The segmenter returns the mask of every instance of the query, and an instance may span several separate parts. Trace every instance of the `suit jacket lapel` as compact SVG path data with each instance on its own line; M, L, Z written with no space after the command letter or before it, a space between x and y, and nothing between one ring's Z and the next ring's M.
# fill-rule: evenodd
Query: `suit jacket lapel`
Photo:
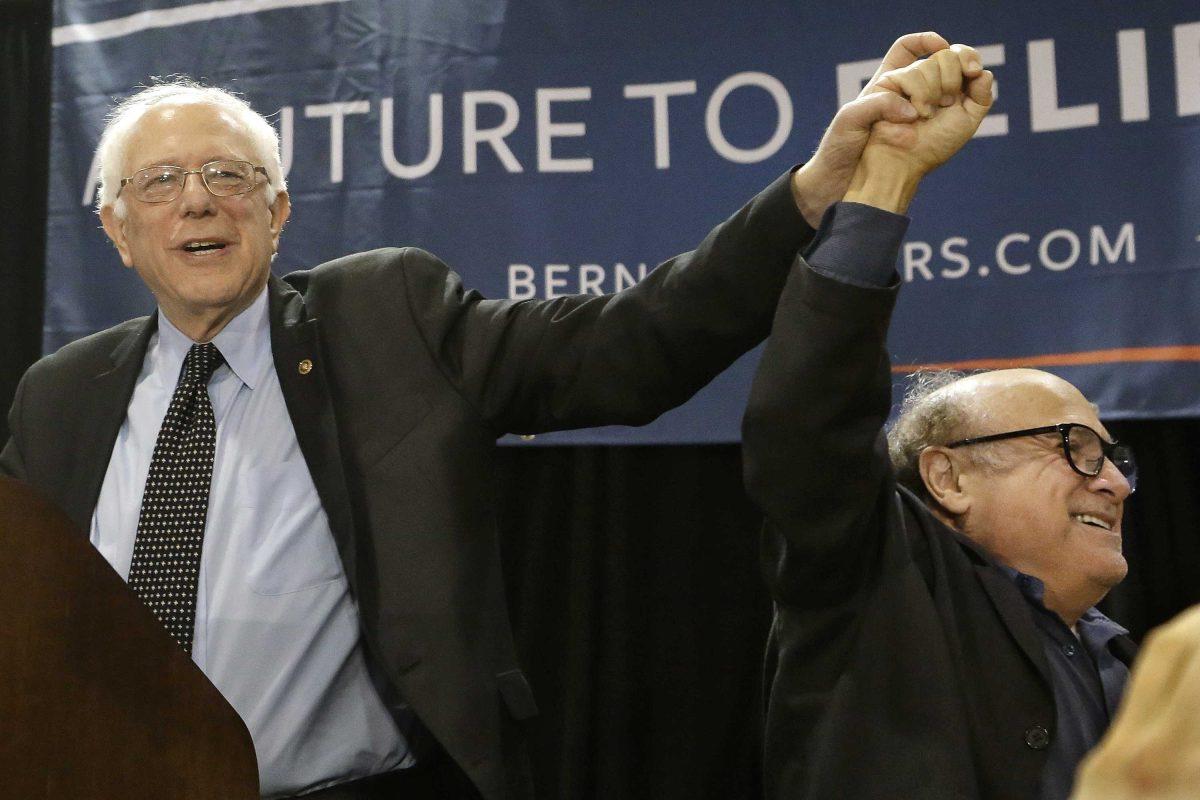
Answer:
M320 340L319 320L308 318L302 295L272 274L268 286L273 360L287 408L302 452L328 519L351 589L357 589L353 520L345 478L337 428Z
M1029 605L1011 579L995 567L990 556L972 540L956 531L952 531L961 546L968 551L974 564L976 575L998 615L1013 638L1049 687L1054 686L1039 634L1032 619Z
M991 565L976 564L976 573L998 614L1013 637L1049 686L1054 685L1035 624L1031 618L1030 606L1009 578Z
M89 527L118 434L126 415L129 402L142 366L149 342L157 327L157 314L152 314L121 341L109 356L110 365L91 378L90 389L74 400L76 413L74 421L78 422L73 439L65 445L76 452L76 468L68 481L63 497L64 510L86 532Z

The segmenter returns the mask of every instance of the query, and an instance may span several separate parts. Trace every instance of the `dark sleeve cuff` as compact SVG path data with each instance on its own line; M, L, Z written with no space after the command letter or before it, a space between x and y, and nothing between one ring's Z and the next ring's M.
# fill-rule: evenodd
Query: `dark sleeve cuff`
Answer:
M908 217L866 205L850 202L839 202L829 208L806 256L809 266L815 271L827 277L857 286L880 288L890 286L895 280L895 266L903 239L909 224Z

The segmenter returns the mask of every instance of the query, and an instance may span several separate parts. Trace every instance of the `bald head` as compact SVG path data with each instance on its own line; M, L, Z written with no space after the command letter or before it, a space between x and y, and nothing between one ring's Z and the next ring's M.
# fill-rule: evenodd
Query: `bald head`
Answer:
M1072 384L1053 374L1033 369L1008 369L980 373L962 378L942 388L947 400L962 408L968 425L980 429L969 430L960 437L985 435L1009 429L1034 427L1063 421L1063 415L1086 409L1094 416L1096 409Z
M1021 368L989 371L970 375L953 372L920 373L914 377L897 419L889 433L889 452L899 482L920 496L929 499L918 465L921 452L927 448L966 438L1069 421L1083 421L1093 427L1097 424L1095 407L1070 383L1055 375L1039 370ZM999 466L994 450L980 448L969 453L981 465ZM1073 419L1081 414L1090 418L1086 421Z

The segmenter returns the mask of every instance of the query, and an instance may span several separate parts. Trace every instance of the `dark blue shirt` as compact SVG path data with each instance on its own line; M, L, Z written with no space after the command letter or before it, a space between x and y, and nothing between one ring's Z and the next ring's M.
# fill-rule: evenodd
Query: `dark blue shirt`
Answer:
M851 285L882 288L892 283L895 278L894 266L909 223L908 217L870 206L851 202L838 202L828 209L806 256L809 266L816 272Z
M1067 800L1071 792L1077 767L1083 758L1101 739L1117 709L1129 676L1129 669L1111 651L1109 645L1116 636L1127 634L1127 630L1094 608L1088 609L1076 624L1077 637L1058 615L1045 607L1043 581L1001 565L1001 570L1012 578L1029 604L1037 627L1052 679L1056 711L1056 730L1052 731L1040 795L1041 800Z

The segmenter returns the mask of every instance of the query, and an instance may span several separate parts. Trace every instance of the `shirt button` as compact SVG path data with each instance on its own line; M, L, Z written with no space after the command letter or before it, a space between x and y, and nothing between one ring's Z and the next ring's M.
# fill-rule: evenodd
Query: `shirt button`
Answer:
M1077 648L1075 644L1071 643L1067 643L1062 646L1062 650L1066 656L1071 657L1075 656L1077 652Z
M1036 725L1026 730L1024 736L1024 740L1027 746L1034 750L1043 750L1049 745L1051 737L1049 732L1044 726Z

